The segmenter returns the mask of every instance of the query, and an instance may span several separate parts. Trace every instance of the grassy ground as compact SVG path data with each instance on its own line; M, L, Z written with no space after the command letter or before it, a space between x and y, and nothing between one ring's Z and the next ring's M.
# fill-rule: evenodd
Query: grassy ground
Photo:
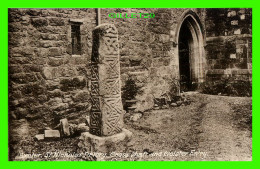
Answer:
M133 132L133 138L128 148L127 153L131 154L140 153L131 158L119 158L119 160L136 160L141 161L145 160L152 161L156 160L165 161L169 160L173 161L216 160L234 161L239 160L252 160L252 99L248 97L236 97L218 96L198 94L190 94L191 104L189 105L160 110L152 110L144 113L143 117L136 122L131 122L126 120L125 128ZM18 136L10 147L11 153L11 159L15 159L18 153L39 153L46 156L48 152L52 152L56 151L73 153L78 151L77 146L78 138L69 138L58 141L46 142L39 142L35 141L30 137L24 137L18 141ZM48 158L35 158L26 160L71 160L73 161L82 160L94 160L96 159L87 157L73 158L68 158L51 156ZM28 131L32 130L28 124L23 124L22 127L18 125L12 132L17 134L26 131L24 136L31 135ZM26 159L16 159L17 160L24 160Z

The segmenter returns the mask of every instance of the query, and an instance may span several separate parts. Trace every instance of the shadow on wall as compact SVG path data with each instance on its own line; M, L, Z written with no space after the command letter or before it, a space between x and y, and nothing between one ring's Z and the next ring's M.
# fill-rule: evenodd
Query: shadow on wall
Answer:
M166 80L162 77L161 77L156 80L148 80L148 81L143 87L139 87L134 80L130 77L126 80L125 86L122 89L122 97L123 105L125 110L128 111L134 110L136 112L143 112L152 109L156 106L162 107L163 106L161 105L166 106L170 104L175 101L176 101L176 97L179 97L180 93L180 85L179 81L175 79L167 80Z

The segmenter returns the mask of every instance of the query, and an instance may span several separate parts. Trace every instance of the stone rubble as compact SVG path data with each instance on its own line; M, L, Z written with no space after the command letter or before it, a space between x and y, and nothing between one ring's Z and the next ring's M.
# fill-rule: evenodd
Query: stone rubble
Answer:
M39 134L35 135L34 139L37 141L46 140L54 140L62 138L79 136L81 133L90 131L89 130L89 126L85 123L75 124L70 124L67 119L68 118L65 118L61 119L59 124L52 129L49 127L45 127L44 129L40 130L39 129L39 133L45 133L43 134Z

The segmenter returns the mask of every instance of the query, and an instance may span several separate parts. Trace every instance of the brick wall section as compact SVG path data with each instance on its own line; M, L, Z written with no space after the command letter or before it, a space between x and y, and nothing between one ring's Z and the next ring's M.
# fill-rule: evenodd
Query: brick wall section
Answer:
M9 9L9 23L8 27L9 47L9 113L11 118L41 119L47 123L54 119L58 119L63 116L73 119L85 115L86 111L89 107L88 77L88 69L89 59L91 55L92 37L92 31L96 24L96 14L94 9ZM71 19L81 19L83 23L80 30L81 34L82 50L81 55L75 56L72 55L71 38Z
M205 49L208 63L208 79L212 79L212 80L228 76L234 76L238 79L245 80L251 80L252 58L252 9L241 9L207 9L206 16L206 36L207 36Z

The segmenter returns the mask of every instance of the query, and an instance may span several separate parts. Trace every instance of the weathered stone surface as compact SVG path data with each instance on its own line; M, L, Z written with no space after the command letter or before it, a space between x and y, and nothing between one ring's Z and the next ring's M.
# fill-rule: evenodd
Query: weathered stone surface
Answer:
M237 35L241 34L241 29L236 29L234 32L235 35Z
M44 40L57 40L57 38L58 40L57 35L53 34L43 34L45 33L41 34L41 38Z
M13 82L15 82L19 84L23 84L31 82L35 82L37 80L35 76L35 74L29 73L31 74L25 73L16 73L18 74L14 74L11 76L10 77Z
M47 95L51 98L60 97L64 96L63 95L63 93L60 89L56 89L52 91L48 91Z
M69 107L68 103L60 103L51 107L52 109L52 110L56 111L60 111L65 110Z
M43 67L42 65L33 65L29 64L31 65L23 65L23 68L24 72L28 73L33 72L41 72Z
M30 96L31 95L38 95L45 94L46 91L45 90L44 86L40 85L42 84L36 83L27 83L29 84L25 84L21 89L21 93L24 95Z
M49 59L47 63L48 65L56 67L57 66L61 66L63 63L63 59L59 58L49 58ZM55 55L53 56L57 56L59 55Z
M39 16L41 13L41 11L36 9L29 9L25 12L29 15L34 16Z
M49 56L60 56L61 55L61 51L60 48L54 47L53 47L49 49Z
M80 103L85 102L87 102L89 100L90 94L87 90L81 90L83 91L79 91L75 94L76 95L72 97L73 101L76 102L82 102Z
M10 124L9 133L11 137L12 135L12 138L15 138L20 141L21 140L26 139L26 136L27 138L29 134L30 136L30 126L29 122L25 119L21 119L19 120L14 120L9 123Z
M241 46L246 43L251 44L251 40L252 41L250 32L252 24L250 19L252 13L251 9L234 9L236 8L228 10L220 9L207 9L206 22L206 27L207 37L206 44L207 44L205 48L208 59L207 63L210 69L207 71L208 80L211 81L211 79L218 79L225 76L225 69L242 69L246 68L246 63L245 65L243 60L237 58L243 58L246 54L252 55L251 50L251 45L246 49ZM245 13L250 14L245 16Z
M120 70L119 54L118 43L118 39L117 30L114 25L110 24L102 24L94 29L93 34L94 37L93 42L93 46L91 62L91 99L92 105L90 117L90 133L99 136L107 136L115 134L121 132L123 125L123 116L124 112L121 99Z
M60 128L61 134L64 138L65 135L65 137L70 136L69 125L68 121L65 117L65 119L61 119L60 121L60 125L61 129Z
M44 133L44 138L47 139L56 139L60 138L60 134L59 130L45 130Z
M55 26L63 26L65 23L63 19L59 18L51 18L49 19L50 25Z
M61 90L66 92L66 91L78 89L83 89L86 85L86 79L77 77L76 77L72 79L62 79L60 82L61 87L60 85Z
M47 26L48 24L48 23L47 19L43 18L33 18L31 21L31 22L34 27L38 27Z
M131 121L138 121L142 116L142 114L140 113L134 113L130 118Z
M77 129L80 133L87 132L89 131L89 127L84 123L80 123L79 125L78 123Z
M43 69L43 73L44 77L48 80L53 79L53 75L52 71L53 73L53 68L48 67L44 67Z
M41 141L39 140L44 140L44 134L38 134L35 136L36 140Z
M8 50L9 80L10 84L9 97L10 101L24 99L17 104L10 105L10 117L17 119L23 118L30 119L37 121L45 120L52 123L53 119L49 116L56 110L55 114L69 115L72 117L77 117L79 112L85 110L86 112L90 111L83 105L89 105L89 100L82 95L73 101L72 97L79 91L83 89L89 94L86 86L88 77L82 70L77 69L79 65L87 71L89 67L85 65L90 62L92 36L91 32L96 25L94 10L92 12L81 9L77 12L67 12L74 11L69 9L63 10L64 13L57 12L56 9L9 9L8 26L9 37ZM81 27L81 39L89 45L82 46L82 50L85 55L79 59L75 59L73 63L70 55L66 51L67 45L71 43L71 38L70 23L67 22L69 18L76 18L83 19L84 23ZM70 99L64 98L64 91L61 90L65 90ZM62 100L55 102L51 101L58 97ZM63 82L65 78L71 80ZM77 76L85 77L84 80ZM84 100L83 104L80 100ZM61 119L58 118L57 123Z
M86 150L92 152L100 152L104 153L115 152L123 152L126 150L127 144L131 139L132 137L132 132L129 131L125 129L121 129L123 130L119 133L109 136L101 137L91 134L88 132L82 133L80 137L80 141L78 145L78 146L84 150Z
M178 101L176 103L178 106L182 105L183 102L182 101Z
M88 126L90 126L90 116L87 115L85 118L86 118L85 124Z
M174 103L169 104L173 107L177 107L178 105L175 103Z

